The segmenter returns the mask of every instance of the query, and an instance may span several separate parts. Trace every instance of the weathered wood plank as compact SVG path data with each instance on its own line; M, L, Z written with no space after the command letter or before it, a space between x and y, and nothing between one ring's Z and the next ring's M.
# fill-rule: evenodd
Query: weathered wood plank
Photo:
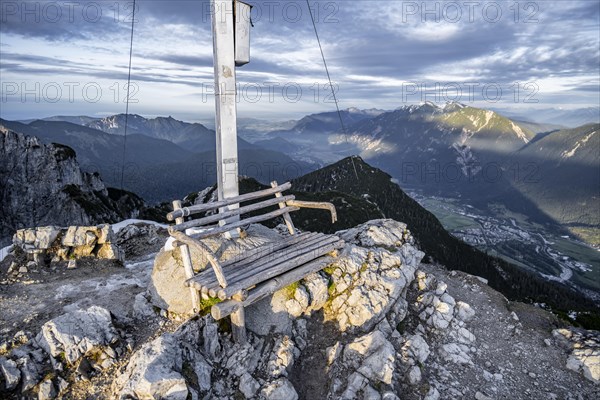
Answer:
M271 268L250 276L245 277L245 279L229 285L225 288L220 289L218 292L218 297L222 300L228 299L234 294L241 290L248 288L269 279L302 265L343 246L344 242L342 240L314 250L308 253L302 254L288 260L281 264L278 264L275 268Z
M203 243L199 241L189 237L183 233L178 231L170 231L170 235L178 241L185 244L185 245L194 247L198 249L211 265L217 279L221 287L227 287L227 280L217 259L208 247ZM192 270L192 278L193 276L193 268Z
M294 200L295 196L291 195L287 196L282 196L281 201L275 198L241 207L237 209L231 210L186 222L180 223L172 227L174 229L180 231L184 231L189 228L199 227L216 222L234 216L243 214L279 204L281 206L283 200L285 207L285 202ZM281 196L281 192L277 194Z
M302 248L321 243L328 238L325 234L315 233L313 234L304 236L302 240L291 243L287 246L276 246L272 249L266 248L263 253L257 254L250 259L246 259L242 260L238 263L223 269L223 270L229 282L230 277L240 273L240 271L250 271L254 272L257 270L253 264L260 263L265 264L265 259L273 261L280 260ZM214 276L206 269L187 282L197 283L196 287L200 287L204 286L211 288L218 289ZM335 240L339 240L337 237L329 236Z
M330 211L332 218L332 223L337 222L337 214L335 206L331 203L327 202L314 202L294 200L287 201L287 206L295 206L301 208L323 209Z
M312 252L319 252L319 249L326 246L339 241L340 240L336 235L323 238L316 238L306 243L301 243L293 247L287 248L271 256L269 256L267 260L253 265L251 267L241 268L229 274L229 280L232 282L238 282L243 280L250 276L259 274L263 271L273 268L295 257ZM318 254L313 258L316 258L322 254Z
M247 298L241 302L233 300L226 300L211 307L211 313L214 319L218 320L226 317L240 308L248 306L258 301L280 289L307 276L312 273L322 269L332 262L335 258L328 256L323 256L300 267L272 279L257 286L249 292Z
M310 244L317 242L324 239L326 235L319 233L312 233L299 237L296 236L297 240L292 241L288 241L283 245L281 245L277 242L260 247L261 251L254 254L250 257L241 259L235 263L227 266L225 270L227 274L234 274L236 271L250 267L257 262L264 262L265 259L272 259L283 256L289 251ZM200 279L208 278L209 279L213 276L208 273L204 271L196 276Z
M167 215L167 220L172 221L179 217L183 217L198 213L217 209L223 207L248 201L275 194L276 193L280 193L291 188L291 183L287 182L275 188L271 188L242 195L215 202L191 206L175 210Z
M288 212L282 215L288 229L291 235L295 235L296 234L296 230L294 225ZM283 196L281 192L277 192L279 193L275 193L276 198L280 200L280 201L279 205L280 209L284 209L286 207L286 203L283 199ZM276 188L278 185L276 181L272 181L271 184L272 188Z
M265 255L291 245L312 236L317 235L317 233L309 232L303 232L296 235L282 238L279 240L257 247L253 249L247 250L242 253L231 258L226 261L221 263L222 267L225 269L229 267L235 267L235 265L242 263L251 262Z
M193 266L189 249L187 246L180 246L180 250L184 267L184 272L186 279L193 278L194 275ZM194 313L198 312L198 308L200 303L198 292L194 287L190 287L190 292L192 304L192 312ZM172 202L174 210L178 210L181 209L181 202L178 200ZM183 218L180 218L179 221L183 222Z

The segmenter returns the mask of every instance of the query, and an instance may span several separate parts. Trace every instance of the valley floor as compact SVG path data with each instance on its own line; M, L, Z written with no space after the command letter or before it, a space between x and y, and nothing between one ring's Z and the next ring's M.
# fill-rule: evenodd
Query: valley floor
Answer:
M539 273L547 279L566 283L577 289L596 301L600 302L600 250L592 247L572 236L567 236L548 231L545 227L531 222L524 216L510 212L503 207L495 207L494 216L453 199L425 196L419 193L407 191L412 197L436 216L447 230L458 238L482 250L520 266Z

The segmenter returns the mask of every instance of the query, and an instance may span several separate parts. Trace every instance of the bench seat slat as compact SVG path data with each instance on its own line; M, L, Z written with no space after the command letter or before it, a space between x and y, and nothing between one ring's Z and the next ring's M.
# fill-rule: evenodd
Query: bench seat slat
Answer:
M312 245L321 241L327 236L319 233L313 233L301 237L294 241L288 241L282 245L276 242L271 247L271 243L258 247L259 252L254 255L253 259L243 259L236 263L228 266L223 269L226 276L232 276L241 272L239 271L255 271L254 265L259 264L265 264L268 260L280 259L303 247ZM193 280L199 283L203 286L209 286L217 283L214 275L210 269L205 269L196 275Z
M269 245L261 246L261 252L255 255L252 260L243 259L227 267L227 273L231 275L235 274L240 270L247 270L257 263L264 263L268 260L271 260L283 257L302 247L317 243L327 237L326 235L319 233L312 234L303 236L294 241L289 242L283 246L271 246ZM208 281L214 278L208 269L198 274L199 278Z
M211 306L211 315L217 320L225 318L240 307L246 307L264 298L270 294L287 286L313 273L322 269L334 261L334 258L330 256L324 256L307 263L298 268L292 270L261 284L250 290L246 299L242 302L234 300L227 300L215 305Z
M242 290L255 285L268 279L273 276L276 276L300 265L306 262L324 255L334 250L343 246L343 242L337 237L332 235L319 243L313 244L295 249L294 253L288 255L288 258L284 258L257 265L252 268L245 268L232 275L225 272L228 282L228 287L235 287L230 291L234 294ZM212 297L220 297L224 294L218 295L222 288L214 278L214 273L203 277L197 276L188 280L186 283L190 286L194 287L207 293ZM238 286L246 286L241 288Z
M245 194L210 203L195 205L176 210L167 214L167 220L172 221L179 217L183 217L202 212L213 210L231 205L253 200L282 192L291 188L291 183L289 182L284 183L284 184L271 188Z
M284 271L294 266L282 266L288 259L302 255L308 254L312 254L312 259L316 258L331 251L330 249L323 251L324 247L336 242L340 238L321 235L306 242L299 243L293 246L286 248L278 254L269 255L267 259L258 261L249 265L245 265L235 270L228 269L228 280L234 282L240 282L249 279L261 282L267 278L266 272L270 273L271 270L280 270ZM215 275L210 272L199 279L197 277L193 279L193 286L209 295L211 297L218 297L222 287L215 278Z
M248 250L221 263L224 268L226 267L238 265L241 263L252 262L268 253L267 249L271 249L274 251L284 248L312 236L317 235L317 233L307 232L303 232L292 236L285 237L280 240L263 245L250 250Z
M243 290L251 287L257 284L286 272L301 265L311 261L343 246L344 242L340 239L339 241L314 250L308 253L302 254L287 260L269 269L263 271L259 274L255 274L248 277L242 281L229 285L225 288L220 288L218 292L218 297L222 300L224 300Z
M301 243L296 246L285 249L284 253L267 257L269 258L261 263L259 262L251 266L234 271L230 275L233 283L244 280L253 275L260 275L264 270L276 269L277 266L282 264L287 260L304 254L313 253L319 253L319 250L328 245L338 242L340 239L335 236L329 236L331 237L318 238L308 243ZM323 254L317 254L312 258L316 258Z

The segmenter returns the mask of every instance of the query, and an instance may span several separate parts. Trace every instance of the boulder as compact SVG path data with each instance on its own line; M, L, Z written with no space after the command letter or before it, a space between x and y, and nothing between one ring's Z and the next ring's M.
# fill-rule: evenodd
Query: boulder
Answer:
M267 400L298 400L298 395L294 387L286 378L281 378L265 385L261 391L261 395Z
M248 373L244 373L240 378L239 387L240 392L248 399L253 398L257 392L260 388L260 384Z
M470 305L461 301L456 302L455 311L455 317L462 321L467 322L472 319L475 315L475 311L472 309Z
M600 383L600 349L583 348L581 349L574 349L570 356L568 357L566 365L569 369L582 373L584 377L596 383Z
M23 354L23 356L16 359L16 363L19 368L21 372L22 383L21 390L23 393L35 387L41 379L42 377L39 364L36 360L32 360L29 354Z
M350 360L359 358L359 366L357 370L360 374L375 383L380 383L391 384L394 370L395 356L395 350L393 346L380 331L376 330L368 334L356 339L347 345L344 351L344 360Z
M600 383L600 334L594 331L590 331L574 328L557 329L552 332L554 337L557 341L557 343L571 352L567 358L566 367L574 371L581 373L586 378L595 383Z
M414 361L422 364L426 361L430 354L430 350L429 346L421 334L417 333L408 337L404 344L402 348L402 353L405 358L414 360Z
M105 259L118 260L124 263L124 254L122 250L117 245L110 243L105 243L97 247L96 253L96 257L101 259Z
M417 367L416 365L410 368L408 374L408 380L411 385L415 385L421 382L422 375L421 374L421 370L418 365Z
M444 360L455 363L465 365L474 365L468 353L469 349L466 345L462 345L454 343L443 344L440 350L440 354Z
M269 375L276 378L282 376L287 376L288 371L292 368L294 361L294 356L295 344L288 336L284 336L278 339L275 343L267 365L267 368Z
M18 384L21 378L21 372L17 367L17 363L5 357L0 357L0 370L4 377L5 389L9 391L14 389Z
M62 357L71 365L84 356L94 351L103 352L102 348L110 345L120 339L113 324L110 312L102 307L92 306L87 309L73 311L50 320L43 325L40 332L36 338L37 343L49 354L53 357Z
M144 345L132 355L124 373L118 377L115 382L117 395L119 399L134 398L185 400L188 396L189 392L184 378L181 373L183 362L182 351L175 337L171 334L165 334Z
M51 379L46 379L39 384L38 391L38 400L48 400L56 398L57 394L58 394L54 385Z
M178 251L167 251L161 250L155 259L148 291L150 295L152 304L155 306L173 313L185 315L193 313L193 306L191 298L190 289L184 285L186 278L183 264ZM192 249L192 257L202 257Z
M405 243L412 242L412 238L407 228L406 224L390 219L380 219L376 220L372 220L346 231L341 234L341 238L348 243L352 243L364 247L376 247L399 248Z
M142 320L147 319L155 315L153 307L146 297L146 293L140 293L135 296L133 307L133 317Z

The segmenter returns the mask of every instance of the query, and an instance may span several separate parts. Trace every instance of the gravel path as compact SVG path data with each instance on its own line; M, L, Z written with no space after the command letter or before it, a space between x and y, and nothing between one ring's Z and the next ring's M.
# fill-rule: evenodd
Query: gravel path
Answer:
M469 322L467 328L477 337L474 346L476 350L472 355L473 366L458 365L445 362L432 362L429 369L430 381L438 381L442 399L462 398L522 400L537 399L587 399L594 400L600 398L600 385L595 385L579 374L566 368L567 352L557 345L552 336L552 330L564 326L554 315L540 309L523 303L510 302L503 296L476 278L460 272L450 272L444 269L429 265L422 265L421 269L434 275L448 285L447 292L458 301L467 302L476 312L475 317Z

